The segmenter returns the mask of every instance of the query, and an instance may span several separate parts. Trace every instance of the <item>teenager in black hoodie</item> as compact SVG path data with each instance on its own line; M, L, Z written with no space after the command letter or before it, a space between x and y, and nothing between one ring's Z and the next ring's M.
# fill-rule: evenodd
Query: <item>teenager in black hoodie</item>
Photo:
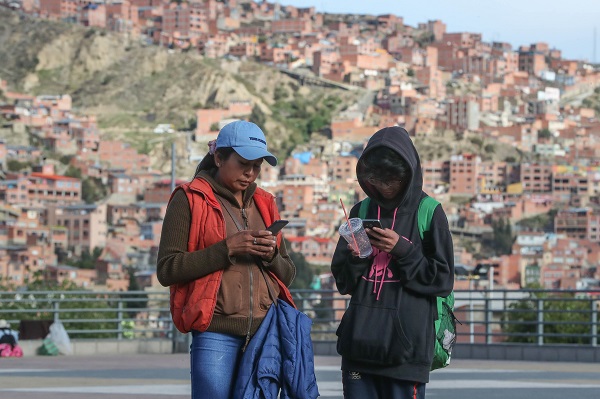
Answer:
M353 296L339 327L337 348L342 357L344 397L348 399L380 398L385 399L398 398L425 399L425 385L428 381L434 350L434 321L437 317L436 296L448 296L453 288L454 277L453 246L446 216L440 204L435 208L429 231L421 241L417 223L417 214L420 200L427 195L422 191L423 179L419 156L406 130L399 127L387 127L372 136L358 162L356 171L360 186L371 199L366 218L380 219L383 228L367 229L374 252L368 259L359 258L343 238L339 240L332 261L331 267L339 293ZM350 210L350 217L358 217L359 203Z

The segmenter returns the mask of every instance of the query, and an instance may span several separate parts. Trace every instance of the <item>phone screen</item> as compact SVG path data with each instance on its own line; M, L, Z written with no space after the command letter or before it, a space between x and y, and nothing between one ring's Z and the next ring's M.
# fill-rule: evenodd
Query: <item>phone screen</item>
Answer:
M274 222L268 228L267 226L267 230L271 231L273 235L275 235L285 226L289 223L287 220L277 220Z

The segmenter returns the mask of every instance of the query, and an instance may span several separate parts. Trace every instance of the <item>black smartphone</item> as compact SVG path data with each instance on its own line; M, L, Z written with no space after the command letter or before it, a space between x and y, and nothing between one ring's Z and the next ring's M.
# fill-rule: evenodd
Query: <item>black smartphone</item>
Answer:
M285 226L290 222L287 220L276 220L268 227L266 229L272 232L273 235L275 235Z
M368 228L372 229L374 227L383 228L379 219L364 219L362 220L363 228Z

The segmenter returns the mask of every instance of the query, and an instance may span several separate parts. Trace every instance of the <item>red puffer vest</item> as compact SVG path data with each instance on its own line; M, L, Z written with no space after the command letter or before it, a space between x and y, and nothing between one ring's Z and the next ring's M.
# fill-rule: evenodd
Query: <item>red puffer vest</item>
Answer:
M196 280L183 284L175 284L170 287L170 308L173 321L176 327L180 332L185 333L195 330L202 332L208 328L212 319L223 272L220 270ZM205 248L226 238L225 223L223 213L210 185L203 179L197 178L192 181L179 186L170 197L179 189L184 190L190 204L191 216L190 232L187 251L191 252ZM263 220L267 226L279 218L273 195L257 187L253 197L254 202ZM291 294L288 289L273 273L269 272L271 276L277 283L280 289L279 297L295 307ZM277 245L280 246L281 236L277 237Z

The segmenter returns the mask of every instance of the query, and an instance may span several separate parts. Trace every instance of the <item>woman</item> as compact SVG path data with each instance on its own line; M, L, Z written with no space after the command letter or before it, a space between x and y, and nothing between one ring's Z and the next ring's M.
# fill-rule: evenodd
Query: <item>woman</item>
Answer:
M157 275L161 284L171 288L171 309L173 320L180 332L192 332L191 364L192 398L227 399L231 397L240 358L250 339L257 330L275 298L281 294L290 300L287 288L295 276L295 267L289 257L281 237L276 238L265 228L279 217L274 197L255 184L264 160L274 167L278 161L267 149L266 137L258 126L247 121L235 121L222 128L215 142L209 143L209 152L200 163L193 180L177 188L172 195L164 219L158 256Z
M353 295L339 327L337 348L342 357L342 379L345 398L400 398L423 399L433 357L434 339L434 320L437 316L436 297L450 294L454 282L453 246L446 216L440 205L435 209L428 234L421 240L417 223L417 212L421 199L427 196L422 190L423 178L418 154L406 131L399 127L389 127L379 131L372 136L358 161L356 170L359 184L370 199L366 217L370 219L380 219L383 228L366 229L374 250L371 258L362 259L344 239L340 239L333 256L331 267L339 293ZM350 217L357 217L359 209L358 203L350 211Z

